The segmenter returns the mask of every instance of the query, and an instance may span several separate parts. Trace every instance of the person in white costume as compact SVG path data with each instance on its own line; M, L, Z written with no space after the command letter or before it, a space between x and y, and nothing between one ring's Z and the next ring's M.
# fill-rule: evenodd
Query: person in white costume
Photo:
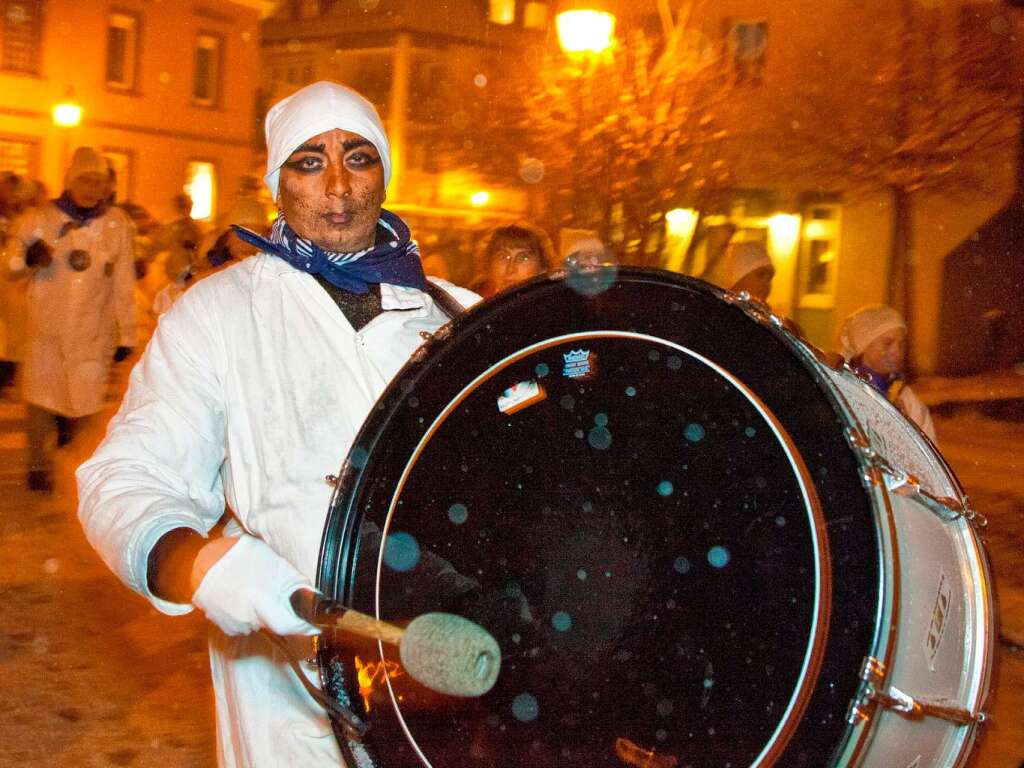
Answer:
M65 192L57 199L18 218L8 240L7 269L10 279L27 281L27 337L21 393L28 405L29 488L39 491L51 491L52 455L48 447L56 416L62 428L58 443L70 439L70 426L103 410L111 361L125 359L136 342L134 290L133 224L121 209L107 204L110 176L107 161L92 147L78 147L65 176Z
M859 309L844 320L840 327L839 338L842 354L858 374L889 399L901 412L924 432L932 442L937 444L937 437L930 411L906 383L904 376L907 328L903 317L893 308L880 305L869 305Z
M415 245L400 218L382 208L390 172L389 142L373 106L351 89L323 81L302 89L270 109L265 122L268 156L266 182L281 211L268 241L240 231L263 251L205 279L188 290L164 316L132 375L124 401L95 454L78 469L81 520L88 539L119 578L166 614L182 614L198 607L212 623L210 647L221 766L336 766L343 763L327 717L259 629L283 636L314 634L317 630L294 614L287 599L296 588L312 584L332 488L324 478L337 471L363 421L390 380L422 342L421 333L434 331L449 319L429 294ZM446 283L441 287L463 306L477 301L476 295ZM223 536L206 538L225 511L225 496L230 516Z

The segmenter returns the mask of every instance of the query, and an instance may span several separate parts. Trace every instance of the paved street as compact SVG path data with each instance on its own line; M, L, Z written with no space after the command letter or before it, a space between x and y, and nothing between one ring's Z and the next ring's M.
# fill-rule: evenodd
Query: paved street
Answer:
M162 616L119 586L87 545L74 516L74 497L65 476L51 499L23 491L23 407L6 402L0 406L0 624L0 766L151 766L185 768L212 765L212 724L203 623L194 616L178 620ZM988 541L998 581L1002 615L998 685L991 709L992 721L971 765L975 768L1018 768L1024 760L1024 560L1024 474L1023 469L1024 423L994 421L969 408L961 408L954 416L937 418L941 444L979 508L990 518ZM62 456L65 473L75 457Z

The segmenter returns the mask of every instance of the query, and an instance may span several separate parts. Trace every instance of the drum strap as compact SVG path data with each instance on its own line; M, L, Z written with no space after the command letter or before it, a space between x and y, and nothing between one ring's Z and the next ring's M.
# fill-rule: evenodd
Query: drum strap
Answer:
M452 320L466 311L462 304L455 299L452 295L429 279L427 281L427 292L431 297L437 307Z

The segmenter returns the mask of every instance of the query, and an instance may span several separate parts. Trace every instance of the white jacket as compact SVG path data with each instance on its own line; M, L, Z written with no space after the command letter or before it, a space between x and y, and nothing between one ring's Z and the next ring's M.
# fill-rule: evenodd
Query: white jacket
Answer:
M6 267L9 277L15 280L27 279L27 336L22 394L28 402L72 418L99 412L104 407L108 375L115 347L136 345L135 328L133 225L123 210L114 207L84 226L60 235L62 227L73 220L52 203L30 211L16 221L8 241ZM42 239L53 249L51 265L43 268L25 267L25 251L34 241ZM82 250L89 254L89 266L81 272L70 268L68 256L73 250Z
M929 438L937 446L937 436L935 426L928 407L919 399L909 386L903 386L894 404L905 416L916 424Z
M161 319L153 338L133 372L122 406L93 457L78 469L80 517L89 540L119 577L166 614L181 614L192 608L155 599L146 586L146 565L151 548L165 532L187 526L205 534L223 514L225 497L242 529L262 539L313 581L331 492L326 476L337 473L361 424L385 386L423 341L419 333L434 331L448 320L425 292L381 285L383 312L357 333L315 278L270 255L259 254L193 285ZM211 627L211 661L217 711L219 760L222 766L338 766L341 759L324 713L301 688L289 669L259 635L229 639ZM444 284L453 297L467 306L479 298L471 292Z

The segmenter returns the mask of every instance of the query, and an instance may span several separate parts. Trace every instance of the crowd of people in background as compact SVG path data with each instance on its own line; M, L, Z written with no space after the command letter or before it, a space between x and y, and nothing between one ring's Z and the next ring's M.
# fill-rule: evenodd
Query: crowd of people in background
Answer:
M6 171L0 177L0 244L4 250L4 280L0 280L0 389L5 399L23 398L29 409L29 488L50 491L51 449L69 442L78 423L101 409L109 365L124 358L149 337L158 319L196 280L254 254L255 248L236 234L231 224L265 235L272 220L267 206L257 197L258 182L244 183L230 209L205 226L191 217L193 202L184 192L172 198L173 218L161 224L143 206L114 199L115 171L99 152L84 146L75 152L60 195L52 201L44 184ZM865 307L844 320L836 345L852 367L934 440L934 428L927 410L904 383L906 322L889 307ZM560 266L548 234L527 221L498 225L484 232L474 259L476 276L469 287L488 298ZM758 242L731 242L705 280L767 305L775 270L766 248ZM423 264L430 275L430 264L444 265L443 255L426 253ZM799 337L803 332L789 320L786 326Z
M229 211L205 227L191 217L193 201L183 193L172 199L173 219L161 225L143 206L115 199L116 176L107 159L91 147L79 147L72 157L59 195L51 199L44 185L11 172L0 174L0 245L3 255L0 277L0 390L4 399L24 401L27 411L28 459L27 486L34 491L52 492L54 450L68 444L105 407L110 366L127 359L147 340L160 317L193 282L254 252L232 234L229 224L237 223L257 232L265 232L269 222L265 206L252 192L253 184L241 190Z

